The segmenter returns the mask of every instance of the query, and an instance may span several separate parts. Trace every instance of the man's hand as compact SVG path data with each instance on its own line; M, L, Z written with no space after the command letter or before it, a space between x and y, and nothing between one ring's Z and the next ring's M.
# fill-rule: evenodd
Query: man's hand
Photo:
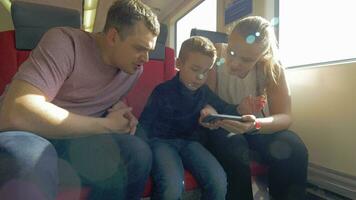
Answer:
M119 115L122 114L122 117L125 118L122 122L118 122L119 124L123 124L127 123L127 126L129 127L123 128L132 135L135 134L138 122L137 118L133 115L131 111L132 109L130 108L125 104L121 101L120 101L113 106L113 107L108 110L108 115L105 117L110 117L117 118L118 121L120 117Z
M203 127L211 129L211 130L219 128L218 124L216 122L208 123L203 123L202 120L207 116L213 114L217 114L217 112L212 106L208 105L207 105L200 111L200 115L199 122Z

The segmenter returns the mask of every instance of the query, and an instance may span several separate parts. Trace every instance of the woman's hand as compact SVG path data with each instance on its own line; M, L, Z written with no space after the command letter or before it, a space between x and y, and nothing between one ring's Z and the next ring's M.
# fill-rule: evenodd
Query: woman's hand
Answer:
M201 110L200 115L199 122L203 127L211 129L211 130L219 128L219 127L216 122L216 121L209 123L205 123L201 121L207 116L213 114L217 114L217 112L212 106L208 105L207 105Z
M265 95L261 95L256 97L251 95L248 96L243 98L240 104L238 105L237 110L240 114L245 115L255 115L261 111L264 107L266 103L266 97Z
M243 122L236 121L232 120L221 120L216 122L216 125L228 131L233 133L240 134L245 133L253 129L255 124L256 118L254 115L244 115L242 116Z

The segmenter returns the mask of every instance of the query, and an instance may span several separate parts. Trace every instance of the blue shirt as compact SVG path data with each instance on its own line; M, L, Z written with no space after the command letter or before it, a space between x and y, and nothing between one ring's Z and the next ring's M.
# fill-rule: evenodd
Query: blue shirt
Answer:
M237 115L236 105L229 104L218 97L215 93L211 91L207 85L204 85L195 91L190 90L183 85L179 79L179 72L174 78L159 85L154 89L140 117L139 122L149 138L156 137L168 139L180 138L185 139L192 139L197 137L194 134L195 130L199 127L199 123L200 111L208 104L215 108L218 113Z

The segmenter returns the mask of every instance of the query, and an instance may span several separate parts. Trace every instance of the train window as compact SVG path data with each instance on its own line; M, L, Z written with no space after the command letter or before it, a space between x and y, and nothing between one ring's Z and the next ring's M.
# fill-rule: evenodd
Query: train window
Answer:
M184 16L177 20L176 25L176 54L178 55L182 42L190 37L190 35L191 29L195 28L213 31L216 31L217 23L217 0L204 0L197 6L191 10L186 14Z
M321 0L301 0L295 1L283 0L279 0L279 43L282 63L287 67L292 67L307 66L317 64L327 64L339 62L356 61L356 30L355 25L356 14L355 10L356 6L356 0L350 0L329 1Z

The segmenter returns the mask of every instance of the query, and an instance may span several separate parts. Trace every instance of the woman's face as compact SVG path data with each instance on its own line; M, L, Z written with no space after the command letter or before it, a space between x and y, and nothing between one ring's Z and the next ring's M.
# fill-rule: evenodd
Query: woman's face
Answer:
M241 78L244 78L255 65L265 52L265 48L261 42L257 43L252 43L250 44L246 42L246 38L243 38L238 32L233 32L230 36L227 49L226 64L228 68L230 74L237 76Z

